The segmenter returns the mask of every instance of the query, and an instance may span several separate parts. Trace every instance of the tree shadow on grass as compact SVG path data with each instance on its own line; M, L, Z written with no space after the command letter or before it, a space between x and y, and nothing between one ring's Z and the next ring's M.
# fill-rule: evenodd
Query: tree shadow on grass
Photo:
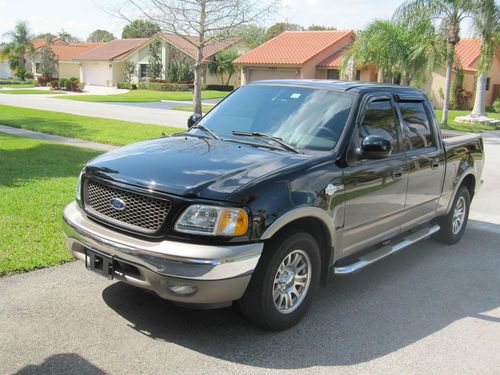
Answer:
M88 149L14 136L4 134L0 133L0 186L15 187L32 180L43 178L72 177L76 177L87 161L101 153Z
M430 335L463 318L472 318L497 324L500 320L486 312L500 306L500 294L497 289L500 284L500 256L497 244L500 240L500 226L486 230L480 224L468 229L461 243L454 246L447 246L428 240L374 265L362 272L349 277L332 277L327 286L319 291L312 308L301 323L285 332L271 333L256 328L249 323L233 308L208 311L198 311L179 308L153 295L122 283L116 283L103 290L103 300L114 310L130 322L129 327L155 340L171 342L213 357L232 362L264 368L287 369L358 364L387 355Z

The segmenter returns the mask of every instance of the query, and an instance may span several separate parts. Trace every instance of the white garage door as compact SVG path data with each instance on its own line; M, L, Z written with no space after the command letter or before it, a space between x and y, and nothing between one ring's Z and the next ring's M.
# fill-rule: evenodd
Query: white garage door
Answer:
M11 76L12 74L7 61L0 61L0 78L6 78Z
M97 62L93 63L87 63L83 64L84 78L85 83L91 85L105 86L110 79L109 67L107 62Z
M300 77L296 74L298 70L294 70L276 69L277 70L270 69L249 69L249 77L248 82L256 81L260 80L283 79L295 79Z

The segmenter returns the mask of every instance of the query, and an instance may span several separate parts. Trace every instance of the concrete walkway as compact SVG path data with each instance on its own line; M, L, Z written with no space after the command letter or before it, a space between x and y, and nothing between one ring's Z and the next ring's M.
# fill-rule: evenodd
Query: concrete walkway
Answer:
M3 125L0 125L0 132L13 135L26 137L43 140L51 141L73 146L74 146L92 149L99 151L110 151L119 147L117 146L106 144L81 140L77 139L46 134L38 132L22 129L12 127Z
M40 94L34 95L25 94L21 95L2 94L0 90L0 104L21 107L61 112L80 115L113 119L183 128L187 128L187 120L190 115L190 112L170 110L166 109L172 107L167 104L161 105L163 103L101 103L77 101L53 98L49 95Z

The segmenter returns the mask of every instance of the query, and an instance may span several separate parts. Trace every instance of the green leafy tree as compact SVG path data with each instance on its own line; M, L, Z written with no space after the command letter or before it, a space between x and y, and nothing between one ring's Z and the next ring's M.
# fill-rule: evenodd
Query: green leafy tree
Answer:
M350 68L353 60L355 66L372 64L378 68L381 76L386 80L390 79L395 83L401 82L408 85L415 79L421 79L429 74L438 62L443 61L444 57L441 51L442 40L430 20L420 20L414 23L394 22L387 20L377 20L369 24L367 28L359 33L358 37L345 54L342 67L344 72Z
M474 106L472 111L472 115L479 116L486 116L486 94L487 76L493 62L497 49L500 48L499 42L500 38L500 11L499 6L495 4L495 0L480 0L473 12L473 25L475 33L481 38L481 50L479 59L477 65L477 69L478 75L477 79Z
M289 23L281 22L280 22L271 26L266 30L265 37L265 41L269 40L277 36L283 32L286 31L303 31L304 29L301 25Z
M132 61L128 60L127 59L124 63L123 70L123 74L125 81L130 83L135 75L136 75L136 66Z
M144 20L138 19L133 21L129 24L125 26L122 32L122 39L133 38L149 38L160 32L160 28L158 24L148 20Z
M61 30L57 35L58 38L66 42L67 43L80 43L81 41L78 37L74 36L68 32L63 29L61 29Z
M266 41L265 36L266 32L265 28L256 24L251 24L247 25L243 25L236 31L236 35L241 38L242 38L249 48L253 49L259 46Z
M46 44L42 48L40 52L40 58L39 69L38 69L42 76L49 78L53 78L57 75L58 67L58 59L52 49L52 39L50 38L46 40Z
M335 30L338 28L330 26L318 25L313 24L306 29L309 31L322 31L331 30Z
M455 58L455 53L456 45L460 39L460 29L462 21L471 16L474 10L477 6L477 0L406 0L397 10L395 14L395 19L410 23L414 22L421 19L431 19L439 22L446 42L446 79L442 121L443 126L447 126L451 90L452 76Z
M214 56L214 60L209 64L208 69L211 74L219 76L221 80L221 85L229 85L232 76L237 70L236 66L232 62L240 56L240 55L237 51L228 49L220 51ZM225 82L224 83L224 78L227 78Z
M161 51L162 48L160 39L156 38L150 43L149 47L148 58L148 62L146 74L147 74L148 78L157 78L161 77L162 70L163 66L162 62Z
M34 37L34 38L39 39L46 39L50 37L50 38L55 39L57 36L55 34L48 32L46 33L40 33L35 36Z
M0 56L8 60L10 68L16 71L21 68L24 68L26 61L25 56L34 53L34 47L31 41L33 38L30 30L29 25L26 21L19 21L13 30L4 34L4 36L8 41L0 48Z
M99 29L98 29L89 34L89 35L87 39L87 42L108 42L113 40L117 38L110 32L105 30Z

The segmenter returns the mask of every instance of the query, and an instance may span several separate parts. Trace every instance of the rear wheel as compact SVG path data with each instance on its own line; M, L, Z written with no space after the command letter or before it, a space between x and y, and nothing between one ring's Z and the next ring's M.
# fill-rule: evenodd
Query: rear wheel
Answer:
M320 273L320 250L317 242L310 234L303 232L293 234L289 232L284 234L267 244L258 266L253 275L250 283L243 297L239 302L240 310L247 318L264 328L274 330L280 330L288 328L299 322L306 312L312 301L313 295L319 283Z
M442 229L436 234L436 239L443 243L454 244L460 241L465 231L468 220L470 205L470 192L465 186L459 187L459 189L454 199L452 207L448 214L438 219L438 223Z

